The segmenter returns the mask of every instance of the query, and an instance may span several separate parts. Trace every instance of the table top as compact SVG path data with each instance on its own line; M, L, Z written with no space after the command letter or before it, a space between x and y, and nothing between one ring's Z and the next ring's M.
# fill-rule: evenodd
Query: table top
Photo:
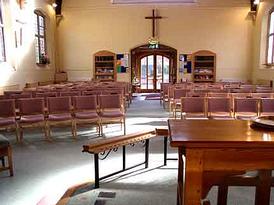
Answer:
M168 120L168 124L171 141L171 146L176 147L206 147L210 148L231 147L233 148L238 147L245 148L249 147L268 148L274 148L274 134L273 130L266 129L252 128L250 126L252 122L250 121L236 120Z

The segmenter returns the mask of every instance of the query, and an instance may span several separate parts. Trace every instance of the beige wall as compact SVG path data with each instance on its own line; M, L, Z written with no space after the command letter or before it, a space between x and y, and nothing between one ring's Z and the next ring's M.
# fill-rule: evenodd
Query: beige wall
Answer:
M7 62L0 64L0 91L3 89L20 88L24 87L26 82L32 82L52 80L54 75L55 69L55 14L53 9L49 3L51 1L37 0L28 0L24 10L20 10L15 0L3 0L3 11L5 30L5 39ZM47 26L48 30L47 35L47 46L51 64L46 66L40 67L36 65L35 60L34 28L34 9L39 9L45 13L47 18ZM15 30L18 34L21 26L23 31L22 40L22 44L15 48ZM17 23L18 19L23 23Z
M255 83L262 80L274 80L274 66L270 67L265 66L266 60L267 35L267 31L268 19L270 9L274 7L274 1L272 0L264 0L260 5L257 15L255 25L254 23L253 48L253 82Z
M183 53L191 53L201 49L211 50L217 53L217 80L226 79L243 80L247 80L251 79L252 65L251 63L252 21L248 16L249 9L249 3L240 3L235 6L229 6L219 3L218 7L206 6L148 6L114 6L110 4L110 0L80 0L76 1L72 0L63 0L63 18L58 28L60 67L63 70L67 71L71 80L90 79L93 75L93 60L92 55L99 50L110 50L116 53L123 53L130 52L131 49L142 44L146 43L151 35L151 22L143 18L150 15L153 8L157 8L160 15L164 17L159 23L159 33L160 43L173 47L178 50L178 54ZM129 80L129 73L128 75L118 76L119 80ZM224 0L217 2L228 2ZM235 5L237 1L233 1Z

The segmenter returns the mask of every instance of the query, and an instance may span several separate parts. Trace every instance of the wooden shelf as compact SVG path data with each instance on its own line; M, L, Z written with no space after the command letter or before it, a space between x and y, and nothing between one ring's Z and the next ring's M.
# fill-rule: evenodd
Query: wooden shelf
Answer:
M213 76L215 74L211 73L194 73L194 75L198 75L201 76L199 75L209 76Z
M196 82L215 82L216 80L216 54L210 51L206 50L201 50L192 54L192 58L193 76L193 81Z
M116 81L116 66L115 68L116 62L116 54L112 52L104 50L97 52L94 55L94 79L102 81Z
M212 82L214 80L210 79L194 79L195 82Z
M96 73L97 76L113 76L115 74L111 73Z

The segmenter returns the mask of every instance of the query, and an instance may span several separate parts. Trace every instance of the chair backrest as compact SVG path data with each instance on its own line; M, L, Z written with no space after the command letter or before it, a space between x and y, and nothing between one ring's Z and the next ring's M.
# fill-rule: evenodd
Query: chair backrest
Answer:
M0 117L14 117L16 116L15 109L15 100L13 99L8 99L4 100L0 100Z
M258 113L258 99L254 98L234 98L234 111L235 113L240 112L251 112Z
M48 109L49 113L55 113L70 112L71 110L71 98L68 96L63 96L59 97L49 97L48 100Z
M174 94L173 95L174 99L180 99L182 97L186 97L187 93L189 90L185 89L174 89Z
M44 98L25 98L23 99L19 99L19 109L20 115L25 115L40 114L44 114L45 105L44 100Z
M121 96L119 95L100 95L99 98L99 103L100 109L121 109L122 107L122 103L123 105L121 98Z
M55 92L39 92L34 95L39 98L42 97L46 98L49 97L57 97L57 93Z
M124 96L124 90L123 89L115 88L111 89L107 88L107 89L102 90L102 94L105 95L117 95Z
M168 97L169 99L173 99L174 95L173 97L174 94L174 90L176 88L172 85L170 86L168 86Z
M217 93L213 92L209 92L208 95L208 97L227 97L230 95L228 93L224 92L215 92Z
M262 98L261 101L260 108L260 112L263 113L274 113L274 98Z
M79 91L66 91L64 92L60 92L60 96L77 96L81 95L81 92Z
M225 112L230 113L231 111L230 98L226 97L208 97L208 104L207 109L208 107L208 113L217 112Z
M32 96L30 92L27 93L13 94L10 95L10 98L13 99L27 98L31 98Z
M86 110L96 110L97 108L97 96L95 95L90 95L88 96L77 96L73 97L73 101L74 109L75 111Z
M250 95L254 98L271 98L272 97L272 93L253 93Z
M87 90L82 92L82 95L99 95L103 92L100 90L94 89L96 90Z
M10 91L4 91L4 95L5 95L7 99L10 98L11 95L16 94L20 94L24 91L20 90L12 90Z
M206 97L207 96L207 92L205 92L201 91L201 92L196 90L195 92L194 90L186 93L188 94L185 96L190 97Z
M165 91L167 94L168 85L169 87L170 83L161 83L160 86L161 91Z
M203 97L182 97L181 100L181 108L182 112L189 113L205 113L205 98Z

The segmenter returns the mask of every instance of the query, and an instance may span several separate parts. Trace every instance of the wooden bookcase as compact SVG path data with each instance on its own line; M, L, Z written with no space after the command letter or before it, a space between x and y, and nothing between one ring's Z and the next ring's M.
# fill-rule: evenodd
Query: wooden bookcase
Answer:
M196 82L215 82L216 80L216 54L210 51L206 50L201 50L192 54L192 59L193 77L193 81Z
M104 50L102 51L96 52L94 55L94 78L95 80L104 81L116 81L116 74L116 54L109 51Z

